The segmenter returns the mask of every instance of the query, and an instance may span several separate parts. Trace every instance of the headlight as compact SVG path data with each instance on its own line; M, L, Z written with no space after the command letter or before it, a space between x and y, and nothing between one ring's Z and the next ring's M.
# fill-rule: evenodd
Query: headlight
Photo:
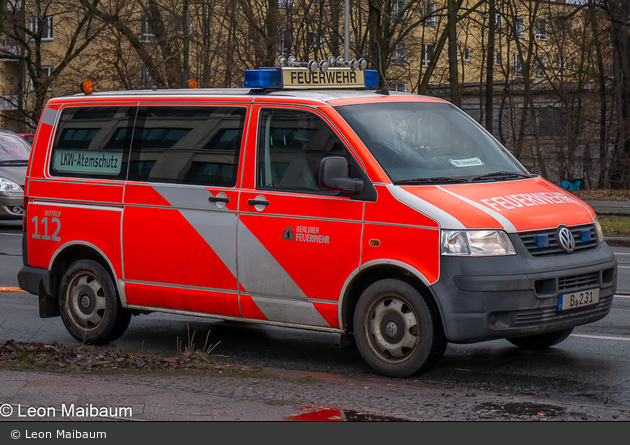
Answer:
M5 178L0 177L0 191L7 192L21 192L23 191L21 187L21 186L14 182Z
M594 217L594 221L596 229L598 239L601 244L604 240L604 236L603 231L597 217Z
M516 254L514 247L506 233L498 230L482 230L464 231L442 230L441 235L441 254L446 255L471 256L489 256L512 255Z

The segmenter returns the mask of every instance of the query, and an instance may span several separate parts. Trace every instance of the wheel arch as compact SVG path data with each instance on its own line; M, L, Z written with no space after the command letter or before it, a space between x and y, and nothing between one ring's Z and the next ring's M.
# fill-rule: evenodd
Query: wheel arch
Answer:
M126 304L123 290L122 290L112 262L101 249L90 243L82 241L73 241L65 244L58 248L53 255L49 264L50 278L50 288L54 299L59 300L58 289L65 270L75 261L81 259L90 259L95 261L105 268L110 275L118 293L121 303L125 308Z
M431 284L421 272L405 263L394 260L378 260L364 264L351 275L346 282L341 294L339 309L340 328L346 333L353 333L353 317L359 299L367 287L379 280L389 278L398 279L407 283L412 286L425 297L431 309L436 312L443 328L444 324L443 313L438 301L430 289Z

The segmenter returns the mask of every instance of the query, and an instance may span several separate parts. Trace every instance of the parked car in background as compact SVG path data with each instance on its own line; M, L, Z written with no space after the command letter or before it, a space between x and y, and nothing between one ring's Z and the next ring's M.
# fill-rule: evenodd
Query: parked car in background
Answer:
M31 145L33 144L35 134L27 133L16 133L17 135L21 137L25 140Z
M15 133L7 130L0 130L0 220L9 219L21 219L23 211L23 193L29 156L30 156L31 145Z

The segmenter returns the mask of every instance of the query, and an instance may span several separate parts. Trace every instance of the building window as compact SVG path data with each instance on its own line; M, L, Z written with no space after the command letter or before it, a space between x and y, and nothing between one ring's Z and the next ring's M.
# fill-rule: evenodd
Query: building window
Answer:
M466 47L464 50L464 61L466 62L470 62L471 58L471 49L470 47Z
M522 75L522 67L521 58L519 54L513 54L513 59L512 63L513 69L513 73L516 75Z
M151 42L155 41L155 35L151 27L149 17L145 14L141 14L140 21L140 30L141 38L140 38L142 42Z
M312 50L315 49L320 48L321 46L322 41L321 37L317 31L308 31L307 34L307 38L308 48Z
M547 57L545 56L541 56L543 57L536 58L535 65L535 73L536 77L545 77L546 75Z
M494 64L497 66L501 66L502 62L502 55L500 51L496 51L494 55Z
M425 20L425 22L424 22L426 26L435 27L436 23L435 17L434 12L435 14L435 3L431 3L425 2L423 4L423 16Z
M558 70L563 71L566 69L567 62L567 58L565 57L558 57L558 59L557 66Z
M286 55L293 54L293 42L292 33L288 30L284 28L280 28L278 31L278 53L282 55Z
M13 94L15 95L8 95L0 96L0 110L17 110L18 94Z
M398 66L405 66L407 61L406 46L406 42L400 41L396 46L393 52L392 57L392 64Z
M392 5L392 16L394 16L397 20L401 20L405 18L406 18L407 12L405 9L406 5L406 0L394 0L393 4Z
M495 16L495 26L497 29L501 29L503 26L503 18L501 14L500 13L496 13Z
M44 81L52 74L54 66L42 66L40 71L41 75L42 81ZM54 85L52 81L51 81L46 90L47 91L49 92L54 90ZM32 79L30 79L29 82L30 86L30 90L33 91L34 89L34 85Z
M155 85L151 75L150 76L149 70L145 67L147 66L142 65L140 69L140 84L141 88L151 88Z
M287 9L291 9L294 7L295 1L296 0L278 0L278 7L281 8Z
M392 91L403 92L407 92L407 84L404 82L393 82L391 85L391 89Z
M41 41L52 41L54 36L54 23L53 16L47 16L42 19L41 26L42 24L41 33ZM29 20L29 30L33 33L40 33L40 18L37 16L31 16Z
M536 32L535 36L536 40L547 40L547 23L546 19L537 19L536 22Z
M524 17L517 17L516 20L516 30L517 38L522 39L524 39L525 35L525 21Z
M422 58L422 64L423 68L428 66L432 56L434 47L433 44L425 44L423 45Z

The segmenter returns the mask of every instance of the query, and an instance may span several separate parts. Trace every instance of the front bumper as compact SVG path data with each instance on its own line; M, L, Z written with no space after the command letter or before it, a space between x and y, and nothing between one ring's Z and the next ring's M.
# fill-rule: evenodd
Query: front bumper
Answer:
M462 343L532 335L561 330L596 321L606 316L610 310L617 283L617 262L611 249L604 243L588 251L538 258L531 256L515 235L512 239L518 255L510 256L479 258L442 256L440 278L430 289L440 309L446 337L451 342ZM594 288L600 288L600 300L598 304L562 311L557 309L559 295Z
M22 219L23 193L12 193L0 192L0 220L7 219Z

